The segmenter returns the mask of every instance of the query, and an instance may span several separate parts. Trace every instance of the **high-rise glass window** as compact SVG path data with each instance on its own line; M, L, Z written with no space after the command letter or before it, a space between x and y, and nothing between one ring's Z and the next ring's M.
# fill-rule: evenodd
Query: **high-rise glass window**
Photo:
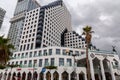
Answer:
M55 59L53 58L51 58L51 66L54 66L55 62Z
M25 57L28 57L28 52L26 52Z
M64 58L59 58L59 66L64 66Z
M34 60L33 65L33 67L36 67L37 65L37 60Z
M33 49L33 43L31 43L31 49Z
M42 67L42 61L44 60L40 59L39 60L39 67Z
M34 51L34 57L38 56L37 55L37 51Z
M32 57L32 52L30 52L29 57Z
M60 55L58 54L60 54L60 49L56 49L56 54Z
M29 62L28 67L32 67L32 60L29 60Z
M76 56L79 56L79 51L75 51Z
M67 55L66 50L64 48L62 52L64 54L62 55Z
M48 66L49 65L48 60L49 59L45 59L45 64L43 65Z
M52 55L52 49L49 49L49 55Z
M27 61L24 61L24 64L27 64Z
M42 51L39 51L38 56L42 56Z
M72 60L71 59L67 59L67 65L72 66Z
M47 54L47 50L44 50L44 51L43 55L46 56Z
M22 61L20 61L20 66L22 66Z

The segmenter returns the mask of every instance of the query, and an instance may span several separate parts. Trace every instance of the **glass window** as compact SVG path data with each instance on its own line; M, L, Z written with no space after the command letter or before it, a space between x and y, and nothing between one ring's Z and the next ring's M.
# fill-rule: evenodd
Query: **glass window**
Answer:
M49 49L49 55L52 55L52 49Z
M22 61L20 61L20 66L22 66Z
M32 60L29 60L29 62L28 67L32 67Z
M60 54L60 49L56 49L56 54Z
M53 58L51 58L51 66L54 66L55 61L54 63L55 59Z
M34 57L38 56L37 55L37 51L34 51Z
M43 65L48 66L49 65L48 60L49 59L45 59L45 64Z
M39 51L38 56L42 56L42 51Z
M67 55L66 50L64 48L62 53L64 54L62 55Z
M36 67L37 65L37 60L34 60L33 65L33 67Z
M30 52L29 57L32 57L32 52Z
M24 61L24 64L27 64L27 61Z
M72 60L71 59L67 59L67 65L72 66Z
M64 66L64 58L59 58L59 66Z
M47 50L44 50L44 51L43 55L46 56L47 54Z
M39 60L39 67L42 67L42 61L44 60L40 59Z
M28 57L28 53L27 51L25 57Z
M79 56L79 51L75 51L76 56Z

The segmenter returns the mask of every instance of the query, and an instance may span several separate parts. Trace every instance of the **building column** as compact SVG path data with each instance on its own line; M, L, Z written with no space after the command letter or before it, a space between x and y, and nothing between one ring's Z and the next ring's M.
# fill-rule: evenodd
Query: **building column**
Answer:
M115 77L112 64L110 63L112 62L109 62L111 75L112 76L112 80L116 80Z
M94 73L93 61L91 60L89 60L90 66L91 78L93 80L95 80ZM86 68L86 70L87 70L87 69Z
M87 74L84 74L84 79L87 80Z
M37 80L39 80L40 77L40 73L38 73L38 75Z
M69 72L68 74L69 80L71 79L71 76Z
M53 73L51 71L51 80L53 80Z
M61 75L63 74L59 73L59 80L62 80L61 76L62 77Z
M79 80L79 72L77 75L77 79L75 80Z
M101 59L100 61L100 65L102 76L102 80L106 80L105 73L103 65L103 61Z
M46 73L44 73L44 79L42 80L46 80Z
M26 77L25 80L27 80L28 73L26 73Z

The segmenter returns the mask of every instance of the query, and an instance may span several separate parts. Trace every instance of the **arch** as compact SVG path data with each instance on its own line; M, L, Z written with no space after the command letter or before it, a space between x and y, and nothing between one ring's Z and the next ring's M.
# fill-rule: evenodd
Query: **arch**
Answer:
M5 80L6 80L7 76L7 73L5 72L3 77L4 77Z
M102 76L100 66L100 61L96 56L93 60L93 64L94 72L95 80L101 80L102 78Z
M62 74L62 80L69 80L69 76L67 72L65 70Z
M38 75L36 71L35 71L33 75L33 80L37 80Z
M80 72L79 75L79 80L85 80L85 74L82 72Z
M7 80L10 80L11 76L11 73L9 71Z
M16 77L16 73L14 71L12 78L12 80L16 80L15 77Z
M48 71L46 74L46 80L51 80L51 73Z
M53 80L59 80L59 74L56 70L53 74Z
M21 73L19 71L17 75L17 80L21 80Z
M31 80L32 78L32 74L33 73L29 72L27 78L27 80Z
M115 59L114 58L112 64L114 69L118 69L119 67L119 62Z
M24 71L22 74L22 80L26 80L26 73Z
M44 79L44 75L42 71L39 75L39 80L43 80Z
M77 79L77 75L75 71L74 70L71 74L71 80L76 80Z

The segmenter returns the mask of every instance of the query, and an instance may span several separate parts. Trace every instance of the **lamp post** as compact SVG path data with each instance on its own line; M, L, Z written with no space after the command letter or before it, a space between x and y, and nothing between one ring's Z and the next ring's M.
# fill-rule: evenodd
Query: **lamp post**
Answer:
M74 74L73 77L74 75L74 80L77 80L76 75L77 77L76 72L76 66L75 65L76 61L75 56L76 58L77 54L73 54L72 52L72 55L74 59L74 68L73 66L74 70ZM66 49L66 53L70 54L69 53L72 51L67 50Z

